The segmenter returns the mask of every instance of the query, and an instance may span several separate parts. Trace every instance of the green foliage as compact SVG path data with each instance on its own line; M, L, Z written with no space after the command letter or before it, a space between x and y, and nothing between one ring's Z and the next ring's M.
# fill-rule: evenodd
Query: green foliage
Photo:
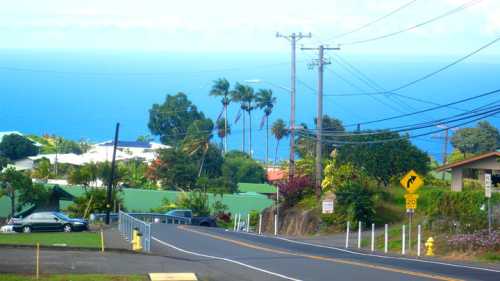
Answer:
M185 136L190 125L197 120L204 119L203 113L198 111L197 107L191 103L184 93L179 93L175 95L167 95L164 104L154 104L149 111L149 120L148 127L153 135L159 136L162 143L176 147L180 145Z
M236 184L240 182L255 183L260 183L264 182L265 176L265 172L263 167L259 163L254 160L247 154L241 152L235 151L231 151L226 153L224 157L224 162L222 166L222 176L224 180L232 184L233 191L236 191Z
M35 178L39 179L46 180L53 176L52 171L52 167L49 160L45 158L42 159L38 161L37 160L35 167L32 172L32 177Z
M27 198L28 195L33 191L31 178L23 172L14 170L16 168L8 168L0 173L0 196L4 195L10 198L11 202L11 216L15 215L16 209L16 193L20 194L21 199ZM30 203L19 199L19 209L26 203Z
M158 157L159 161L153 173L157 179L161 181L161 186L173 189L189 189L194 188L198 172L196 163L191 159L187 153L177 148L173 148L169 149L161 149Z
M334 134L344 133L345 129L342 123L339 119L334 118L327 115L323 115L322 122L322 126L324 134L323 138L322 149L324 158L327 158L330 153L335 149L335 144L332 142L338 141L342 139ZM298 137L296 141L298 155L302 158L311 157L315 157L316 135L315 131L304 130ZM302 124L305 130L308 128L307 124ZM317 118L314 118L314 124L317 124Z
M285 137L289 136L289 131L283 119L280 118L275 121L272 125L271 131L274 136L276 139L275 158L274 162L276 163L277 161L278 149L280 141Z
M31 186L31 188L27 187L20 190L19 195L19 206L21 207L25 205L35 205L40 207L47 206L49 202L52 195L52 189L48 189L42 184L36 183ZM22 208L18 208L19 211Z
M177 208L177 205L174 203L170 202L170 200L166 197L162 199L161 206L160 206L157 208L155 208L151 209L151 212L158 213L164 213Z
M217 200L212 204L211 208L213 216L217 216L219 215L227 212L229 208L228 207L227 205L222 202L222 200ZM220 198L222 199L222 197Z
M343 227L347 221L355 222L360 221L367 224L373 222L375 213L373 195L374 195L373 191L365 187L358 182L349 182L337 187L335 192L336 198L336 204L334 216L334 220Z
M484 229L487 225L487 215L484 207L486 202L483 190L472 190L464 188L463 192L454 192L443 189L431 189L427 195L430 199L429 204L422 209L427 217L428 216L429 225L433 230L455 232L455 231L462 232L471 233L477 230ZM500 196L494 194L492 202L500 202Z
M124 163L120 163L121 169L125 172L122 179L122 183L124 187L140 188L145 187L150 185L149 181L146 176L146 173L148 168L147 164L139 160L132 160Z
M43 136L29 135L28 137L29 139L42 145L40 151L43 154L66 153L70 153L81 154L87 152L90 148L90 144L84 141L76 142L77 141L68 140L58 136L53 135L51 136Z
M354 135L346 138L346 141L365 142L373 142L364 144L348 144L344 145L339 148L338 159L339 163L351 163L358 168L364 170L368 176L373 177L380 184L387 186L391 182L391 178L397 177L398 178L407 172L412 169L423 175L429 171L429 164L430 160L427 154L409 142L409 140L401 137L398 133L390 132L373 132L365 131L366 134Z
M5 135L0 143L0 156L3 156L13 161L25 158L29 156L33 156L38 154L38 147L36 147L32 141L25 137L17 134L11 134L9 135Z
M2 171L7 165L11 163L11 162L8 158L4 157L1 154L0 157L0 171Z
M75 198L74 203L68 206L68 210L73 216L78 217L88 218L90 214L95 213L101 213L106 211L107 196L106 189L89 188L91 189L86 190L85 194L79 197ZM113 206L123 206L123 200L121 196L119 191L113 189L111 201Z
M178 196L176 204L179 208L189 209L193 211L193 216L206 216L210 215L210 210L208 202L208 194L197 189L190 192L183 192Z
M454 147L463 153L478 154L493 151L500 147L500 134L497 128L493 126L487 121L480 121L476 127L470 128L463 128L456 131L451 138L451 142Z

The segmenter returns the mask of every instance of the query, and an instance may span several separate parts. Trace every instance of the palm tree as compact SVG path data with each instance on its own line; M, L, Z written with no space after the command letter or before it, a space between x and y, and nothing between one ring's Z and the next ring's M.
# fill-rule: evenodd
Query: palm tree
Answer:
M221 146L222 144L222 143L227 137L231 132L231 129L227 122L225 118L220 118L216 123L216 128L218 137L221 139Z
M252 146L251 131L251 111L256 108L253 103L255 98L255 96L253 88L239 83L236 83L234 90L231 93L232 101L239 102L241 110L246 111L249 115L249 122L250 120L249 129L250 132L249 137L250 155L251 153ZM245 152L245 114L243 114L243 134L242 151Z
M278 148L280 140L284 137L288 136L289 132L283 119L277 119L273 124L271 130L277 141L276 145L275 158L274 162L276 165L277 160Z
M268 89L270 90L260 89L256 96L256 103L259 108L264 110L265 115L264 117L266 120L266 164L270 163L269 162L269 116L272 112L273 108L276 103L276 97L273 96L272 90Z
M188 153L189 156L191 156L198 152L202 151L202 156L200 161L199 168L198 177L200 177L202 172L206 154L210 146L210 141L213 136L212 132L213 128L213 122L209 119L201 119L195 121L189 126L187 130L187 134L182 147L184 152Z
M210 95L213 96L222 97L222 98L221 102L223 106L224 116L224 131L227 132L228 130L228 126L227 122L228 118L227 113L227 108L231 101L230 92L230 84L227 79L223 78L219 78L219 79L214 81L214 83L210 92ZM224 151L226 154L227 150L227 134L225 134L224 139Z

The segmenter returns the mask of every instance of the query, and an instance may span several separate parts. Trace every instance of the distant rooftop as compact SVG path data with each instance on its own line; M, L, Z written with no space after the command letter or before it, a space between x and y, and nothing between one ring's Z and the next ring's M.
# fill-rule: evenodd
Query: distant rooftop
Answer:
M152 146L150 142L134 141L118 141L118 147L140 148L151 148ZM114 145L114 141L111 141L100 144L103 146L112 146Z
M254 193L267 194L271 194L276 193L276 187L265 183L260 183L262 184L256 183L238 183L238 189L240 193Z

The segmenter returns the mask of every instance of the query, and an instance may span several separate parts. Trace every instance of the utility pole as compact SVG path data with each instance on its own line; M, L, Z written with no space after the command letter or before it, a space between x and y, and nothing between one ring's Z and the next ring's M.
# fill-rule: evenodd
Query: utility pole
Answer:
M439 125L436 127L444 129L443 134L443 136L433 136L433 138L439 139L443 139L444 141L442 149L442 165L446 165L447 163L448 150L449 134L449 128L447 125L443 124ZM445 173L443 170L442 175L442 180L446 179L445 178Z
M318 46L320 47L314 48L300 48L303 50L318 50L319 56L317 61L313 61L312 65L318 65L318 82L317 105L317 111L316 130L317 130L316 141L315 181L316 186L315 191L317 199L319 199L321 195L321 189L322 167L321 161L322 157L322 129L323 107L323 83L324 65L330 64L330 61L324 59L324 50L340 50L340 48L336 48L326 47L323 45Z
M111 208L112 194L113 182L115 175L115 167L116 153L118 141L120 123L117 123L116 126L114 140L113 146L113 150L111 166L111 172L110 176L107 190L106 211L106 216L105 220L106 224L110 225L110 214Z
M289 179L292 179L294 177L295 169L295 136L295 107L296 85L296 42L304 38L310 38L312 37L311 33L306 34L298 33L292 33L288 35L283 35L277 32L276 37L281 38L285 38L291 42L291 84L290 88L291 96L290 126L290 145L289 168Z

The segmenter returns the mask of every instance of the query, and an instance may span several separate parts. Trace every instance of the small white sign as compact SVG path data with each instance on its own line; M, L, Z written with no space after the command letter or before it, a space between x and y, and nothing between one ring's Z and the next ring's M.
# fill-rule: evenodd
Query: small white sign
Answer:
M491 174L485 174L485 197L487 198L491 198L491 191L492 187Z
M333 213L334 209L334 201L331 199L326 199L322 201L322 213L325 214L329 214Z

